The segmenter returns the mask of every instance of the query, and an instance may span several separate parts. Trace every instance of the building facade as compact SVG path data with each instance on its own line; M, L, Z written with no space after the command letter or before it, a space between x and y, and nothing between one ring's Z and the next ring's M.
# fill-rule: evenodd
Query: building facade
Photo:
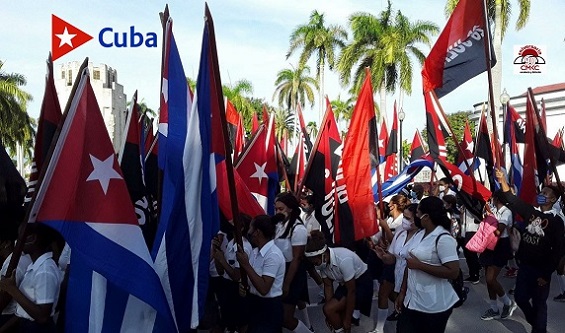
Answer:
M97 100L108 132L113 144L115 152L118 152L123 143L127 108L127 99L122 85L118 83L118 76L116 70L105 64L95 64L89 62L88 67L90 74L91 84ZM70 95L73 85L78 73L81 63L77 61L63 63L58 65L55 71L54 76L58 97L61 107L64 108Z

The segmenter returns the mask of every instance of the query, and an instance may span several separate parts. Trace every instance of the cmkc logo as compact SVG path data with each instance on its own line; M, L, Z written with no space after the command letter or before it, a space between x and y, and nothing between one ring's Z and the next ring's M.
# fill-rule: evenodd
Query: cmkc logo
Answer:
M514 60L514 74L522 74L541 73L545 70L546 61L544 57L546 57L546 52L544 46L525 45L524 47L514 46L514 52L517 56Z
M53 61L70 52L94 38L92 36L71 24L52 14L52 29L51 40ZM157 47L157 35L153 32L149 32L144 35L136 31L134 26L130 26L129 32L118 33L120 32L114 32L112 27L105 27L98 33L98 38L100 45L107 48L112 47L138 47L144 45L147 47Z

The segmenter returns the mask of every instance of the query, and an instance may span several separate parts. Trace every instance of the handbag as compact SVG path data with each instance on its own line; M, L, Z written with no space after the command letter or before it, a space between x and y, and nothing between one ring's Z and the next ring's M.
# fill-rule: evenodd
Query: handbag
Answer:
M486 249L493 250L495 248L498 238L494 233L498 226L498 220L494 216L489 214L482 220L477 231L473 237L469 240L465 246L467 249L473 252L480 253L484 252Z

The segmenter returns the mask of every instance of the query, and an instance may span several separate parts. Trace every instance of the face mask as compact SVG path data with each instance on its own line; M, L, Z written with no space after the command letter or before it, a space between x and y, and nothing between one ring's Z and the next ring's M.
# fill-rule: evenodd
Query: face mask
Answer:
M538 205L544 205L548 203L550 203L549 202L548 198L541 194L538 194L536 197L536 201Z
M324 254L322 254L321 263L319 265L315 265L315 268L319 271L323 269L327 266L327 263L324 262Z
M411 229L412 225L412 222L409 220L405 218L403 218L402 223L402 228L407 231Z
M439 191L441 192L445 191L446 187L444 185L440 185L439 187Z
M417 197L417 196L416 192L415 192L411 190L410 192L410 196L412 199L416 199Z
M310 214L313 210L308 206L306 207L302 207L302 211L307 214Z

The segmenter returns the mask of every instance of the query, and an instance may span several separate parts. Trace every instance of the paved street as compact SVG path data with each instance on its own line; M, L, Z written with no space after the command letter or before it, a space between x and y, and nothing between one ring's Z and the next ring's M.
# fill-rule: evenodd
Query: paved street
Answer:
M482 275L480 283L476 285L465 283L470 289L468 298L464 305L454 310L449 320L446 332L474 332L478 333L489 332L504 333L502 332L522 333L526 333L530 332L530 327L526 322L520 308L516 310L511 318L504 320L498 320L484 321L479 318L489 306L489 301L486 287L486 283ZM548 302L548 332L565 332L565 303L557 303L551 299L558 294L558 283L554 274L552 279L550 296ZM328 332L322 312L321 306L312 304L309 308L309 315L316 332ZM373 319L362 316L359 328L354 326L352 332L367 332L374 328ZM309 280L311 300L318 300L318 288L310 278ZM501 277L500 280L506 291L513 286L515 279ZM391 333L395 332L395 322L386 322L384 333ZM463 258L460 264L466 277L466 264ZM376 299L373 303L373 310L376 310ZM506 270L502 269L501 276Z

